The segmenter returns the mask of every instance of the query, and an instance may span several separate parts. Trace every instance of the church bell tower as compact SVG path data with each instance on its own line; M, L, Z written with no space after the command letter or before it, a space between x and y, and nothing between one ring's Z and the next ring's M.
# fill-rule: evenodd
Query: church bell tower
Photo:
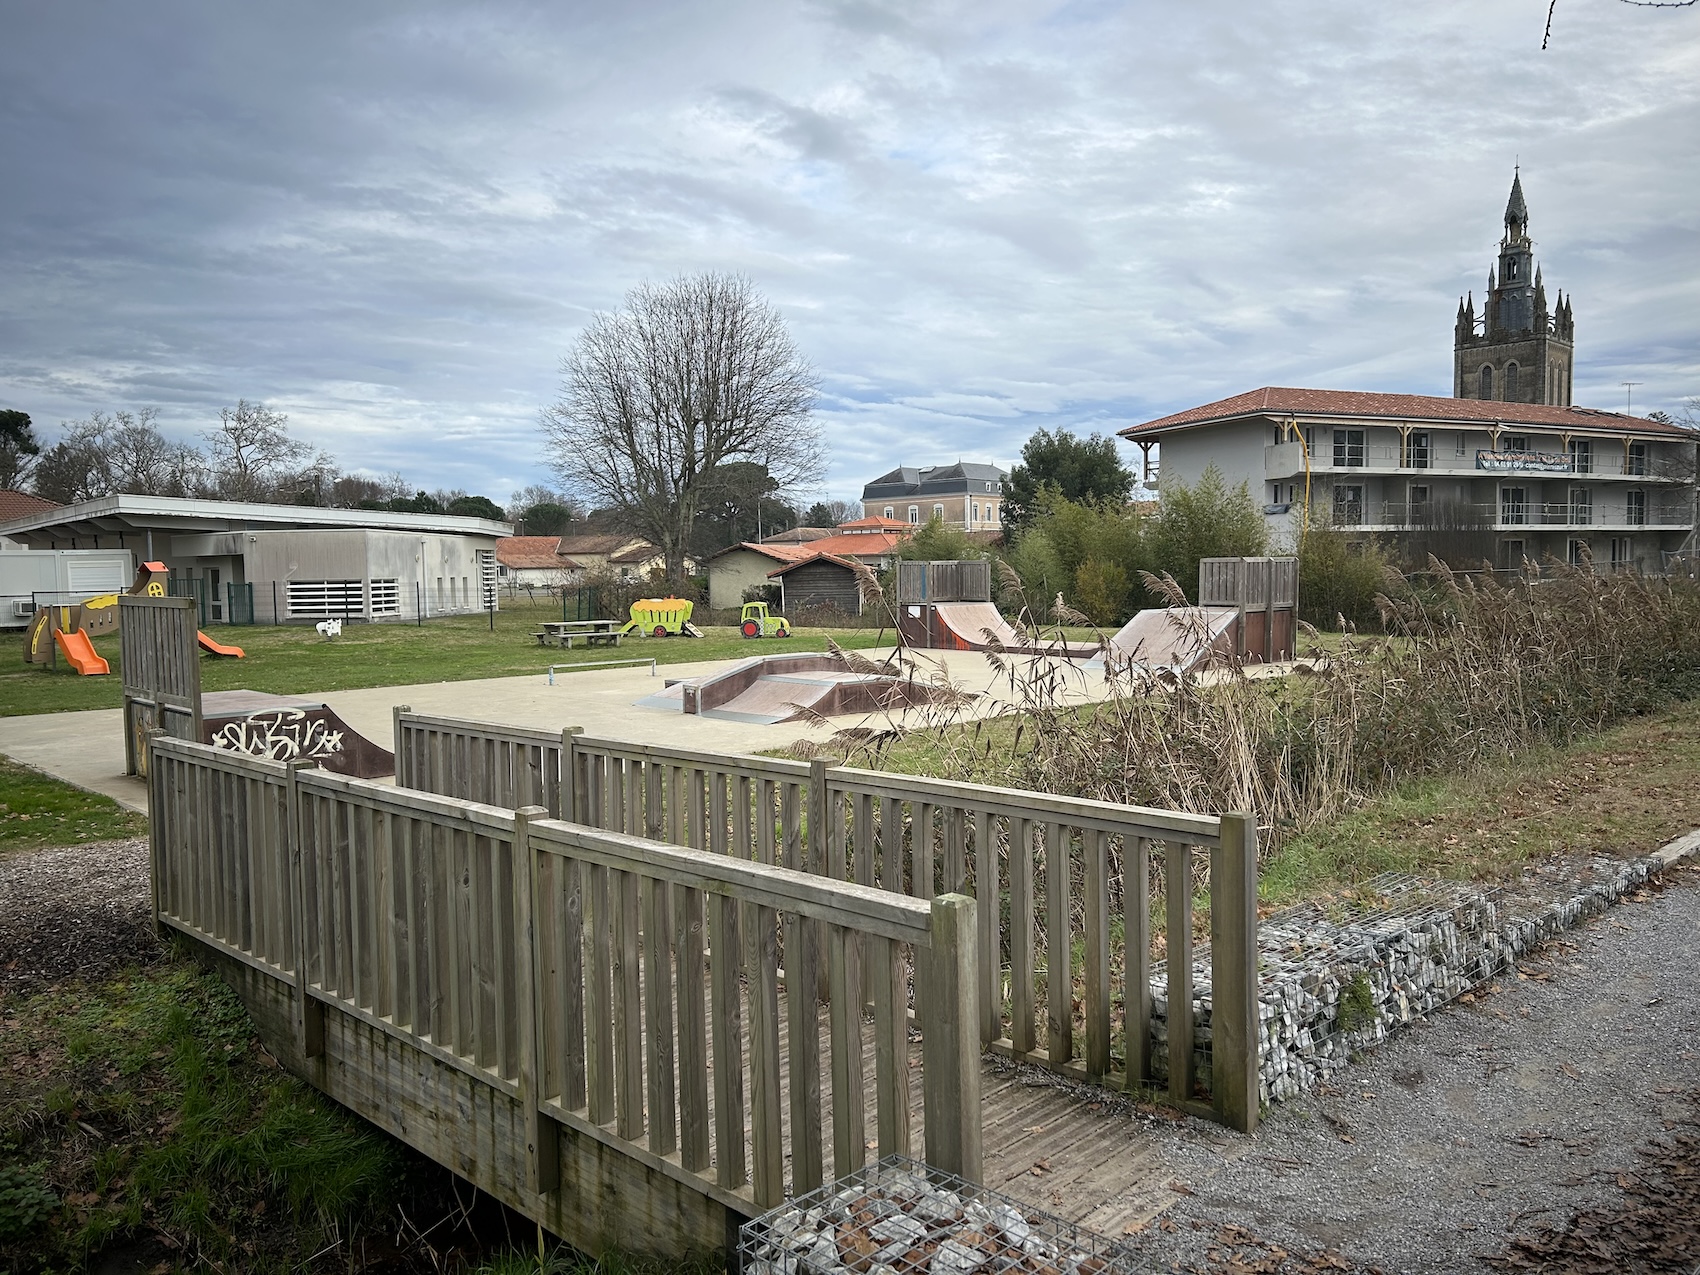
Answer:
M1559 293L1550 313L1540 268L1533 260L1533 243L1528 234L1528 212L1518 171L1514 180L1504 218L1505 229L1495 266L1490 267L1481 315L1476 314L1473 293L1460 300L1456 323L1454 397L1524 403L1570 405L1573 359L1573 323L1570 302Z

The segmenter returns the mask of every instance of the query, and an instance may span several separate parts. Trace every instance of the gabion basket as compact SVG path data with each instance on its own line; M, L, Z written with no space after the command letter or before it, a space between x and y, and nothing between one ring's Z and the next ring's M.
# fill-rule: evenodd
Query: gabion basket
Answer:
M784 1204L742 1226L739 1235L739 1269L748 1275L1012 1275L1106 1275L1147 1270L1127 1246L1019 1200L902 1156L891 1156Z

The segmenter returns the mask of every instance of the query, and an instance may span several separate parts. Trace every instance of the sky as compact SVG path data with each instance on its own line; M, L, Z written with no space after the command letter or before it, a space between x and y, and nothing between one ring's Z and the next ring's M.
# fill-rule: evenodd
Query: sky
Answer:
M1630 380L1637 413L1700 395L1700 9L1557 0L1550 49L1540 50L1547 0L1431 0L1403 5L1221 0L1191 4L773 0L769 3L290 3L0 1L0 406L27 410L46 439L90 411L156 407L165 432L190 438L240 397L265 402L347 470L494 496L552 478L538 414L559 395L560 361L585 323L638 284L702 270L743 272L782 313L822 384L817 416L831 459L823 496L857 498L863 483L897 465L1014 460L1035 428L1110 431L1265 384L1448 394L1457 297L1483 290L1518 162L1548 292L1574 294L1577 403L1621 409Z

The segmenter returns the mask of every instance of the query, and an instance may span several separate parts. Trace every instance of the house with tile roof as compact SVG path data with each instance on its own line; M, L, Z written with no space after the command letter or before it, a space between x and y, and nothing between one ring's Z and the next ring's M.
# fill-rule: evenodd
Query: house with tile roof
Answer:
M1450 528L1478 531L1500 569L1518 570L1524 559L1580 562L1587 555L1598 565L1659 572L1692 542L1696 521L1696 435L1682 427L1614 412L1574 406L1352 391L1265 387L1120 430L1145 453L1149 480L1151 451L1160 446L1161 482L1193 485L1212 463L1230 485L1248 484L1278 542L1292 544L1306 516L1338 527L1399 536Z
M512 592L517 589L558 588L571 584L583 574L583 565L559 551L560 536L510 536L496 542L497 579Z
M586 534L559 537L557 552L574 560L585 572L610 571L623 579L643 579L653 571L665 568L665 557L659 549L640 538L622 534Z
M60 507L56 502L25 492L12 489L0 489L0 524ZM0 536L0 551L23 549L28 547L21 542Z
M901 543L917 529L911 524L878 516L872 516L839 525L831 534L800 543L746 542L721 551L709 558L708 569L711 608L739 607L750 587L768 584L773 570L819 556L858 562L878 572L888 569L897 557Z

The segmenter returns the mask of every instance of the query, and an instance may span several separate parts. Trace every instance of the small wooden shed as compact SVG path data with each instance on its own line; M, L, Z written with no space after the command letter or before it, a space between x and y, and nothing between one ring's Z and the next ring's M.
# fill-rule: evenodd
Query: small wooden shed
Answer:
M783 566L769 573L769 578L781 584L781 611L788 616L807 609L828 605L847 615L858 616L862 613L862 601L854 562L828 554L817 554Z

